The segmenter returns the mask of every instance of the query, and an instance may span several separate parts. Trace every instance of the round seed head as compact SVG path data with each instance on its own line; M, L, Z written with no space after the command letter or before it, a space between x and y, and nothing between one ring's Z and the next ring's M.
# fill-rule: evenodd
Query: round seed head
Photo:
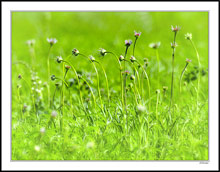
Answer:
M181 28L180 26L176 26L176 27L171 26L171 30L174 32L178 32Z
M107 54L105 49L101 48L99 49L101 56L105 56Z
M91 54L89 57L92 62L96 61L95 60L95 59Z
M72 54L76 56L80 55L79 54L79 51L75 48L72 50Z
M57 115L57 113L54 109L51 113L51 117L55 118Z
M124 60L124 56L122 55L119 56L119 61L123 61Z
M58 42L57 41L55 38L47 38L48 43L52 46L53 45Z
M52 74L51 79L53 82L56 78L56 76L54 75L53 76Z
M133 75L131 75L130 78L131 80L135 80L135 76Z
M139 38L141 34L141 32L138 32L134 31L134 36L137 38Z
M185 39L190 40L192 40L192 33L189 33L185 34Z
M136 59L133 55L132 57L131 55L130 60L132 63L136 61Z
M125 40L125 46L129 47L132 43L132 41L130 40Z
M60 63L61 63L63 59L62 58L61 56L57 56L57 62Z

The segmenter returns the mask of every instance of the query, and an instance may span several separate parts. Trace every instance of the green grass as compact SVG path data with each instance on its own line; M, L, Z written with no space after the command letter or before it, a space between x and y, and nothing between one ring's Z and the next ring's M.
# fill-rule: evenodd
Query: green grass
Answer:
M208 12L202 12L12 12L12 144L12 160L208 160ZM150 99L149 95L149 85L142 69L135 62L134 64L138 71L140 83L138 81L137 72L135 72L135 81L129 79L134 72L132 63L126 62L126 68L130 73L126 80L127 89L126 94L126 109L123 102L125 94L122 95L124 74L121 78L118 62L112 53L107 53L104 57L100 56L99 48L103 48L108 52L113 52L118 57L125 54L124 40L130 39L134 42L134 30L142 32L136 43L135 52L135 57L145 69L149 78L150 88ZM175 48L173 103L170 108L172 65L172 49L170 45L173 40L174 32L171 31L171 25L181 26L181 30L177 33L176 41L179 45ZM49 55L50 68L49 72L59 78L53 81L48 77L48 53L50 46L46 38L55 38L59 41L52 46ZM201 66L198 73L198 62L196 53L190 41L185 39L184 34L192 32L192 39L199 53ZM92 55L100 64L90 61L81 55L71 56L73 48L77 48L79 52L87 56ZM153 42L161 42L158 53L148 45ZM27 46L26 41L35 38L34 52ZM182 79L180 92L180 78L186 63L186 59L192 60L187 67ZM133 44L130 45L126 58L128 62L133 52ZM30 70L37 72L38 79L33 82ZM71 66L64 79L65 69L63 64ZM63 60L61 63L57 63L57 56L62 56ZM148 58L149 65L145 68L144 58ZM79 75L79 86L73 66ZM197 101L198 78L200 78L199 86L198 103ZM57 116L53 118L51 114L55 109ZM163 86L168 86L168 90L164 93ZM51 106L48 100L48 90L50 94ZM107 88L109 88L110 98L109 102ZM124 60L121 64L124 73ZM68 83L68 89L62 80ZM98 78L94 66L97 68ZM22 78L17 78L20 73ZM48 85L43 86L49 80ZM39 132L45 127L45 131Z

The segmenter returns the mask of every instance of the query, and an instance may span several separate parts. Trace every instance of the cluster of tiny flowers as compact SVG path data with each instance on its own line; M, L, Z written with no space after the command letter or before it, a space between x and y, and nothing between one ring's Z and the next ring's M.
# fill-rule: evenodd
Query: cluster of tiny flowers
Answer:
M140 37L141 33L142 32L138 32L134 31L134 35L136 38Z
M130 40L125 40L125 46L129 47L132 43L132 41Z
M57 56L57 62L60 63L63 61L62 57L61 56Z
M157 43L153 43L149 44L149 47L153 49L158 49L160 46L160 42L155 42Z
M192 40L192 33L189 33L185 34L185 39L190 40Z
M75 48L72 50L72 54L76 56L80 55L79 54L79 51Z
M26 44L31 47L35 44L35 40L34 39L32 40L28 40L27 39Z
M99 49L101 56L105 56L107 54L105 49L101 48Z
M48 44L49 42L51 46L57 43L57 42L56 38L47 38Z
M171 30L174 32L177 32L181 29L180 26L176 26L176 27L171 26Z

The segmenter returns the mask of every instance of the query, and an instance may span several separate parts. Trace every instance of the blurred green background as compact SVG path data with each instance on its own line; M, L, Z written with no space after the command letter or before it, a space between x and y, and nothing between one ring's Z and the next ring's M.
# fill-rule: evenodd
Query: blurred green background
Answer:
M36 39L36 54L38 62L37 65L40 67L42 74L47 71L46 64L46 57L49 46L46 39L52 37L56 38L58 42L53 49L52 56L60 55L64 58L70 54L73 48L77 48L81 52L87 55L93 54L96 57L99 48L105 48L106 50L115 52L117 55L124 54L125 49L124 42L125 38L134 40L134 30L142 32L141 38L138 40L136 48L136 58L139 59L146 57L150 60L151 68L151 76L152 78L156 67L155 51L149 48L149 43L157 41L161 41L161 46L159 50L161 63L162 63L161 72L165 76L171 72L171 52L170 43L173 39L173 34L171 31L171 25L177 25L181 26L181 30L177 36L177 42L179 46L176 51L176 58L175 60L177 69L182 68L185 63L186 58L192 59L192 64L197 64L197 60L190 42L184 39L184 34L190 31L193 35L193 39L197 47L201 57L201 63L203 67L208 67L208 12L12 12L12 61L21 60L31 63L28 48L25 42L30 39ZM106 68L108 64L115 61L110 55L101 60ZM91 66L78 59L74 61L75 65L82 65ZM107 68L107 73L114 73L114 64L111 68ZM130 49L128 56L133 52Z

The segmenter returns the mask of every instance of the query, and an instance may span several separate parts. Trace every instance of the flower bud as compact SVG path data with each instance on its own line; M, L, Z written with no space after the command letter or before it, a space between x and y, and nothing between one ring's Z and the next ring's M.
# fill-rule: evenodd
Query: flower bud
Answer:
M63 59L62 58L61 56L57 56L57 62L60 63L61 63Z
M95 60L95 59L91 54L89 57L92 62L96 61Z
M156 94L159 94L160 92L160 90L158 88L156 91Z
M79 51L75 48L72 50L72 54L76 56L80 55L79 54Z
M71 66L65 65L65 69L68 70L72 67Z
M126 70L126 71L123 72L124 75L128 76L130 72Z
M160 42L155 42L157 43L153 43L149 44L149 47L153 49L158 49L160 46Z
M141 32L138 32L134 31L134 36L137 38L139 38L141 34Z
M132 57L131 55L130 60L132 63L136 61L136 59L133 55Z
M131 80L135 80L135 76L133 75L131 75L130 78Z
M193 60L188 59L186 59L186 63L189 63Z
M101 48L100 47L100 51L99 49L101 56L105 56L107 54L105 49Z
M18 79L22 79L22 77L20 73L18 76Z
M125 46L129 47L132 43L132 41L130 40L125 40Z
M51 79L53 82L56 78L56 76L54 75L53 76L52 74Z
M119 61L123 61L124 60L124 56L120 55L119 57Z
M55 44L56 42L57 44L57 40L54 38L47 38L47 40L50 44L51 46Z
M168 89L168 87L167 86L163 86L163 90L165 93Z

